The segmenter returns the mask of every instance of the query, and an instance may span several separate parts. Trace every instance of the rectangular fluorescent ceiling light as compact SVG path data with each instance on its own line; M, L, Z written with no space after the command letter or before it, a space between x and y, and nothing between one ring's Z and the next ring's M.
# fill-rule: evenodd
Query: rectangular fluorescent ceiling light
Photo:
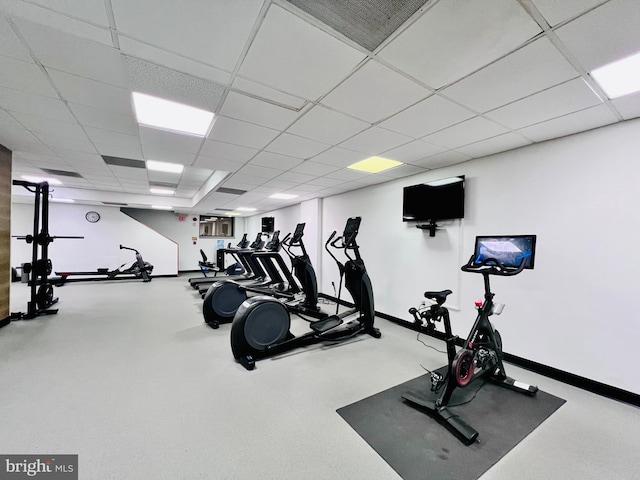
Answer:
M277 193L269 196L269 198L277 199L281 199L285 200L292 199L297 197L297 195L293 194Z
M361 171L369 173L377 173L402 165L402 162L397 161L388 159L381 157L369 157L369 158L353 164L347 167L347 168Z
M164 210L172 210L173 207L169 206L166 206L152 205L151 209Z
M66 198L51 198L50 200L51 202L62 203L75 203L75 200Z
M206 135L211 125L214 115L212 112L168 100L137 92L133 92L132 95L137 122L141 125L182 133L194 135L202 137Z
M250 207L240 207L236 208L236 210L242 212L252 212L257 210L256 208Z
M37 177L25 175L21 176L21 178L27 181L35 183L41 183L46 182L50 185L63 185L61 184L63 183L58 180L53 178Z
M150 188L149 190L151 194L166 195L172 195L176 194L174 190L158 188Z
M599 68L592 71L591 75L605 92L610 99L619 97L640 91L640 52Z
M147 160L146 163L147 169L150 170L171 173L182 173L183 169L184 169L184 165L180 164L165 162L151 160Z

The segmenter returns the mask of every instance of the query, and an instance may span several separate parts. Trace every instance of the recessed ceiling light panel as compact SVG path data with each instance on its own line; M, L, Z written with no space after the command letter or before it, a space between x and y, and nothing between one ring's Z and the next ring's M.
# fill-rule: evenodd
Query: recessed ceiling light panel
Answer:
M282 199L286 200L296 198L297 196L298 195L281 193L277 193L269 196L269 198L278 199Z
M138 123L141 125L182 133L204 137L209 130L214 116L212 112L168 100L137 92L133 92L132 95L135 113Z
M180 164L151 160L147 160L146 165L148 170L172 173L181 173L184 169L184 165Z
M176 194L174 190L158 188L151 188L149 189L150 193L160 195L172 195Z
M605 92L610 99L619 97L640 91L640 52L599 68L592 71L591 75Z
M381 157L371 157L348 166L347 168L361 171L369 173L377 173L402 165L402 162L397 161L388 159Z

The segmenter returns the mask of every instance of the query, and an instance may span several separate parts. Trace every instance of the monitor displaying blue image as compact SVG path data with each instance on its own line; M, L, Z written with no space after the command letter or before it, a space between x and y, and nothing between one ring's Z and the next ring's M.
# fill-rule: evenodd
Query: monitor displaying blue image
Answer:
M476 237L474 257L474 263L479 264L489 258L495 259L501 263L504 267L519 267L524 260L524 269L534 269L536 235L514 235L512 236L480 236Z

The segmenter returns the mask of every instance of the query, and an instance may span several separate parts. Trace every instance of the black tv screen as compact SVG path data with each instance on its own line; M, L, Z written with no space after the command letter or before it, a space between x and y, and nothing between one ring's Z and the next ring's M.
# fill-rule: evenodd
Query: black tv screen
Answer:
M464 177L463 175L406 187L403 193L403 222L414 221L420 222L425 221L433 221L464 218Z
M264 233L273 233L274 231L275 226L274 217L262 217L261 222L261 231Z

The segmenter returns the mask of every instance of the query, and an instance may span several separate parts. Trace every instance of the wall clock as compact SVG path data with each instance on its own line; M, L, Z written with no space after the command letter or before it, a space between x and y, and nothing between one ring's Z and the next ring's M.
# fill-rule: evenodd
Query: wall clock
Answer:
M101 217L99 213L94 211L90 211L86 213L85 217L87 221L91 223L95 223L99 221Z

